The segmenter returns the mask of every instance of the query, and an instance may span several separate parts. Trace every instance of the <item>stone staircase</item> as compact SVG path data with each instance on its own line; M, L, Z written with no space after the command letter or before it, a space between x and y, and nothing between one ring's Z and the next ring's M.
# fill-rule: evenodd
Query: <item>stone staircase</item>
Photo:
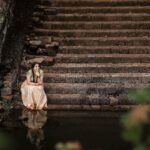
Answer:
M52 66L49 65L48 60L44 59L42 67L43 67L45 74L45 88L48 98L49 108L65 108L69 109L74 108L85 109L100 108L103 106L123 106L136 104L127 97L127 91L132 88L141 88L149 85L150 81L150 0L41 0L43 1L37 0L37 4L33 16L38 23L35 23L32 33L39 39L43 39L53 37L54 41L59 41L60 45L59 48L59 52L55 58L55 64ZM32 55L26 54L27 58L43 57L43 58L48 56ZM24 76L24 69L22 72L22 76Z

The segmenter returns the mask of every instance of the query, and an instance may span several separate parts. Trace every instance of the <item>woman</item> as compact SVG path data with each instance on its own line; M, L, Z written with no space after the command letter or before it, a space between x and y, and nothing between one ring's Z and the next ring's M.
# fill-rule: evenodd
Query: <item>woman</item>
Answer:
M22 99L24 106L25 106L30 109L42 109L47 107L47 98L45 92L43 88L43 70L40 69L40 65L37 63L35 64L33 64L31 69L27 72L26 77L26 79L21 86Z

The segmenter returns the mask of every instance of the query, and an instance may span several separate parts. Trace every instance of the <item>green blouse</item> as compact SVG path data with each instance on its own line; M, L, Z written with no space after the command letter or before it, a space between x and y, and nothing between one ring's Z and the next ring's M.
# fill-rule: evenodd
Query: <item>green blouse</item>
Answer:
M30 77L31 82L33 82L33 76L31 68L26 74L26 77ZM44 72L43 74L43 70L40 69L40 76L39 77L35 75L35 79L37 80L39 78L43 78Z

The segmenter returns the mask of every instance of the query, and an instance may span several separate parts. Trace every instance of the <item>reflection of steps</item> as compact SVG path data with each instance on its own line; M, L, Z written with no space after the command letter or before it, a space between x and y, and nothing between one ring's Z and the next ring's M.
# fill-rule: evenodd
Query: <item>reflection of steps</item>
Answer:
M54 104L53 107L57 109L57 106L66 108L75 107L82 108L78 105L92 105L104 104L102 105L117 104L122 105L133 104L132 100L129 100L126 94L128 89L135 88L141 88L149 85L150 81L150 29L149 31L150 23L150 0L70 0L44 0L41 2L39 0L33 16L36 18L38 15L41 19L35 26L33 30L34 34L41 39L50 36L52 36L55 40L60 42L59 54L56 57L54 66L49 66L48 60L43 61L43 67L45 74L45 89L49 100L49 104ZM42 56L31 55L32 58Z

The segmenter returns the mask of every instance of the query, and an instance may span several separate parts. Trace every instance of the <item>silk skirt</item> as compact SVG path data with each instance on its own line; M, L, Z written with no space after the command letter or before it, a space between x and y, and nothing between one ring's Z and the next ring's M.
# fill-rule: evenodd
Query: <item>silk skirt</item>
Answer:
M47 97L45 93L44 89L42 85L36 86L27 84L27 81L26 80L22 83L21 88L21 95L23 103L24 106L30 109L36 109L41 110L39 109L47 108Z

